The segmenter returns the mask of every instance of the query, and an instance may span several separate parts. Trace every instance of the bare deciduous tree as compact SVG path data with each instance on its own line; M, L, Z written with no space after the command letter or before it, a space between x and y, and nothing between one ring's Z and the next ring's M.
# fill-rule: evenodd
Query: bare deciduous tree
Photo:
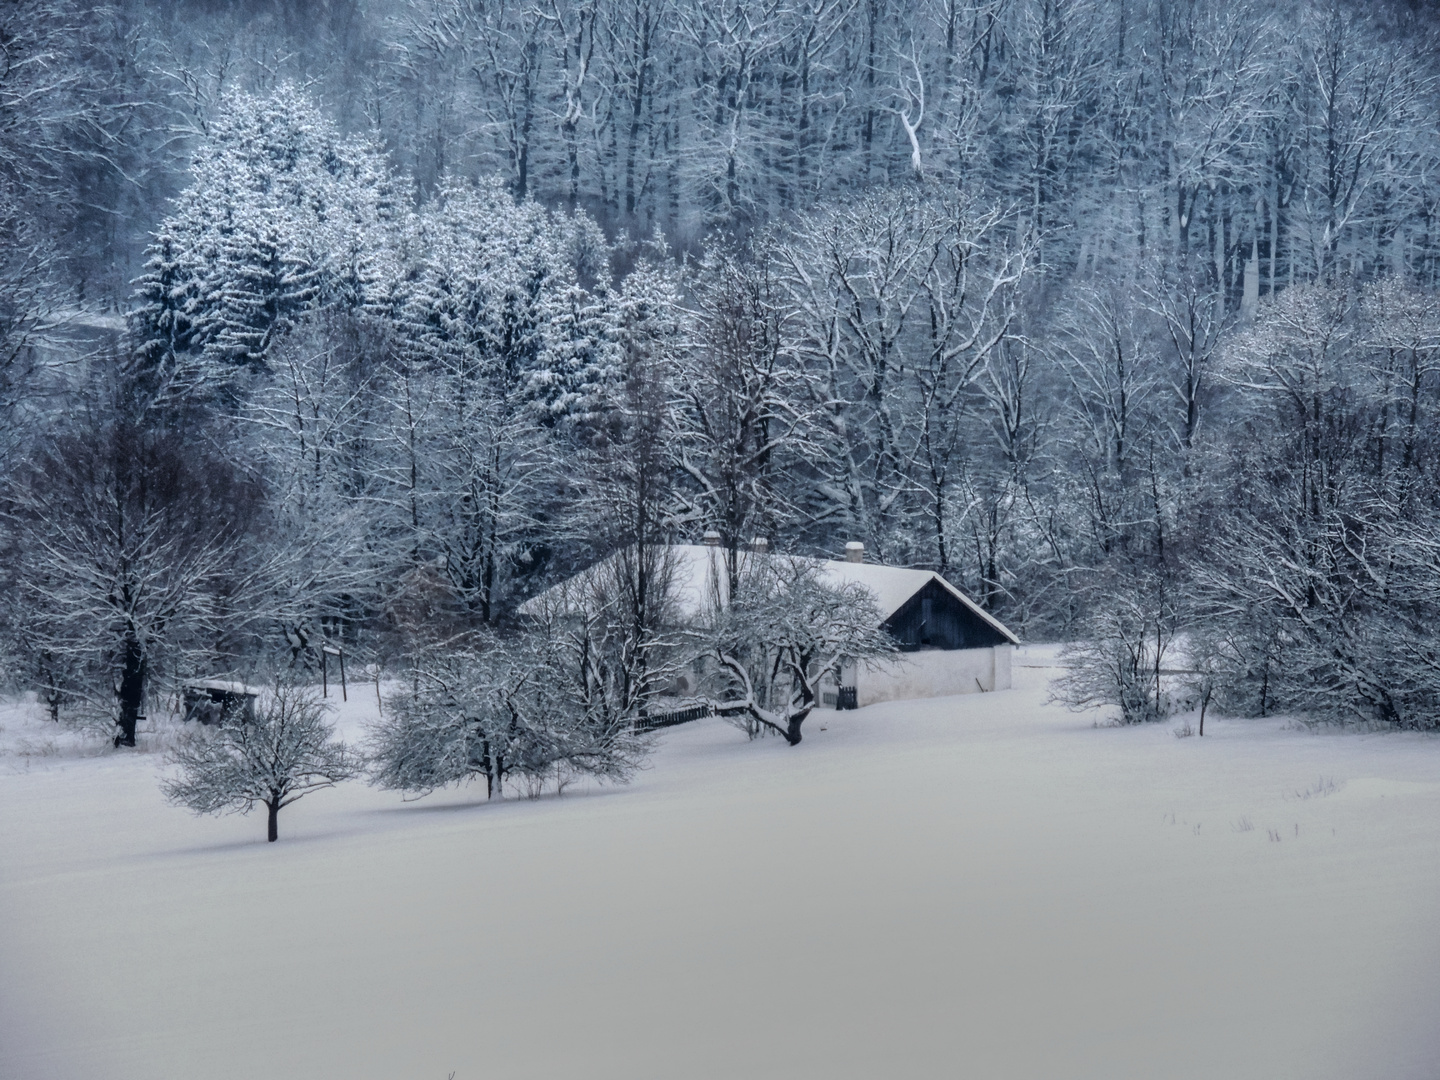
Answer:
M812 560L777 555L749 560L734 592L709 612L704 629L696 632L704 696L718 714L733 718L753 734L761 728L783 736L791 746L801 742L803 723L821 701L821 682L841 683L846 668L886 661L898 651L893 639L880 626L881 615L870 592L858 583L828 581L821 567Z
M258 803L267 810L267 841L278 840L278 812L313 791L331 787L358 774L361 762L347 746L333 740L334 728L326 719L327 708L311 691L280 683L264 694L252 718L234 718L213 729L199 728L180 740L168 762L178 768L178 775L164 781L161 787L168 801L200 814L247 813Z

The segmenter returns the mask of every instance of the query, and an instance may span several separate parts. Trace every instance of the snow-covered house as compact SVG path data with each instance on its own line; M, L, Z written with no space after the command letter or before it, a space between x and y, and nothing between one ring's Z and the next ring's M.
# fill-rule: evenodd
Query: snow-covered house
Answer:
M897 640L902 653L896 661L845 672L846 694L853 688L856 707L888 700L923 698L1010 689L1012 650L1020 642L1014 633L937 572L863 562L863 547L847 544L847 560L824 562L824 572L838 581L855 581L871 590L884 617L881 625Z
M821 574L837 584L856 582L871 592L882 615L881 626L896 639L901 652L896 660L846 669L839 686L823 686L824 705L857 707L888 700L921 698L1010 689L1012 648L1019 643L1017 636L937 572L865 562L863 544L850 542L844 560L822 560L817 564ZM707 534L704 545L672 545L667 562L669 605L673 617L681 621L695 618L716 603L727 603L726 551L715 534ZM738 555L743 560L768 557L765 541L759 541ZM596 571L594 567L556 589L564 589ZM537 598L522 608L522 612L542 598Z

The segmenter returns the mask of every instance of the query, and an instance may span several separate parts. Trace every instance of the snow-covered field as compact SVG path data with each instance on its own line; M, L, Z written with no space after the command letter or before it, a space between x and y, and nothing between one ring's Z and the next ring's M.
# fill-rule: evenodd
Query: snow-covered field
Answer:
M1440 1061L1440 738L1316 733L1279 721L1208 721L1205 739L1173 737L1177 724L1116 730L1044 704L1046 668L1017 666L1017 691L817 714L797 749L707 720L666 732L649 768L630 786L485 805L482 786L409 803L357 783L312 795L280 815L281 842L265 844L263 816L198 819L161 801L158 755L87 750L20 706L0 714L0 1077L28 1080L618 1078L920 1077L1035 1078L1437 1078ZM353 734L375 710L374 690L354 692L341 724Z

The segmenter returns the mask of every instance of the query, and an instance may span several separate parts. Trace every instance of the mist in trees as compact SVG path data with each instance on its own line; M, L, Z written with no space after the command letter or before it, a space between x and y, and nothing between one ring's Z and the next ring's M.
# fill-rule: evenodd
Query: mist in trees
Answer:
M532 7L426 0L327 3L25 0L0 12L0 513L6 587L0 615L9 670L61 714L110 722L125 743L148 706L188 677L306 669L328 642L410 675L396 720L431 734L430 777L556 775L581 752L622 776L635 751L594 734L651 708L672 674L663 561L644 552L715 529L738 597L744 552L758 535L784 555L833 557L852 539L886 562L937 569L1025 636L1076 641L1063 699L1154 720L1202 682L1220 709L1427 728L1438 723L1436 411L1440 379L1440 155L1434 13L1415 3L973 0L708 6L673 0L554 0ZM581 569L613 556L609 589L540 630L523 605ZM570 672L566 689L523 682L530 662ZM397 772L385 782L416 791L431 781Z

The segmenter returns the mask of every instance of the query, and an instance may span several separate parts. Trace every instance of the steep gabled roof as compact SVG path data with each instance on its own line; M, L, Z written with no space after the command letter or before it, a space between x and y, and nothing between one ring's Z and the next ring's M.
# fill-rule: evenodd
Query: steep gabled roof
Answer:
M837 582L856 582L871 590L883 615L882 622L889 620L906 602L932 580L937 582L966 608L1012 644L1019 644L1019 638L1000 622L938 573L932 571L889 566L881 564L828 560L821 563L823 573Z
M932 571L836 560L816 560L821 573L836 584L856 582L873 593L884 623L930 581L935 580L962 605L1012 644L1020 644L1015 634L939 574ZM725 548L704 545L672 545L669 552L673 561L670 595L676 615L682 618L696 618L717 603L728 603L728 575L725 570ZM560 591L584 582L617 558L613 555L522 605L521 614L536 612L543 597L559 596ZM770 557L742 550L737 557L743 561Z

